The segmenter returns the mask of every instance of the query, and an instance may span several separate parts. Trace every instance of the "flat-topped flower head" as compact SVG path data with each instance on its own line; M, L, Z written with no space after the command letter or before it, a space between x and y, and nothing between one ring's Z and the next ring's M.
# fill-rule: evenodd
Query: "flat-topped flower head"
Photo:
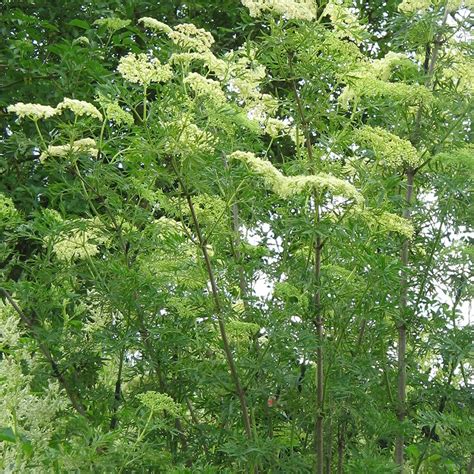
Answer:
M175 129L177 135L175 139L170 139L165 148L168 152L177 154L183 156L194 153L207 154L213 153L216 145L216 139L212 134L199 128L196 124L182 120L170 124L173 129Z
M103 108L106 119L110 120L114 122L118 125L127 125L129 126L133 125L134 121L132 114L122 109L119 104L117 100L112 99L99 93L97 99Z
M236 159L245 162L251 169L255 173L261 176L267 186L280 197L284 199L306 192L310 192L316 190L326 190L330 192L334 195L338 195L355 201L360 204L364 199L352 184L336 177L325 173L320 173L316 175L301 175L288 177L283 175L270 161L256 157L254 153L240 151L236 151L229 156L230 159Z
M254 17L258 17L267 12L284 17L285 19L292 20L313 20L316 16L316 11L315 2L312 0L242 0L242 4L249 9L250 16Z
M418 152L408 140L403 139L396 135L380 127L375 127L365 126L360 129L355 131L354 135L357 142L367 147L372 149L377 159L381 160L387 167L394 168L406 166L415 167L420 164L420 157Z
M146 54L142 53L138 54L131 53L121 58L117 69L124 79L130 82L140 84L146 86L153 82L167 82L172 78L173 74L171 68L168 64L163 65L159 60L155 58L149 59Z
M58 111L70 110L78 116L89 116L93 118L96 118L101 121L103 120L102 114L99 111L94 105L88 102L69 98L64 98L64 100L59 103L57 107Z
M219 82L211 79L206 78L198 73L191 73L184 79L184 83L188 85L193 91L197 95L207 96L215 102L222 103L226 101L225 95L220 86Z
M212 35L204 29L198 28L193 24L184 23L176 26L173 31L168 33L169 38L178 46L181 48L189 51L204 52L208 51L215 41Z
M166 24L155 19L150 17L143 17L138 20L138 23L142 23L145 27L153 30L157 32L165 33L167 34L173 32L172 28L167 25Z
M18 221L20 215L14 204L13 200L9 197L0 192L0 229L8 228L13 225Z
M29 118L32 120L36 121L40 119L44 119L49 118L59 113L58 109L52 107L39 104L29 103L24 103L20 102L13 105L7 106L7 111L11 113L15 113L19 118Z
M96 157L98 153L97 145L94 139L88 138L77 140L70 144L53 146L53 145L48 146L47 150L41 154L40 161L44 161L48 157L62 157L66 156L70 154L82 153L86 153L91 156Z
M152 411L156 413L165 412L170 415L174 416L178 416L180 413L180 406L169 396L167 394L159 393L155 391L149 391L142 393L137 396L141 403Z
M83 219L77 222L77 227L69 230L62 231L54 238L47 238L45 244L52 242L52 248L53 252L59 260L66 261L80 260L93 257L99 253L99 245L105 243L107 240L100 229L99 224L97 219Z

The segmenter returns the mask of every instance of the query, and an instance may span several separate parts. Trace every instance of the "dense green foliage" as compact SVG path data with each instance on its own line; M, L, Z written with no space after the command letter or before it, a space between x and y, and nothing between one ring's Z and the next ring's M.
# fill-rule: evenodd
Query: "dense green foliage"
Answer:
M468 2L412 0L380 2L313 2L309 0L177 1L19 2L6 0L2 6L0 179L0 472L255 472L440 473L471 472L474 467L472 409L472 329L467 316L472 295L472 185L474 158L471 142L473 71Z

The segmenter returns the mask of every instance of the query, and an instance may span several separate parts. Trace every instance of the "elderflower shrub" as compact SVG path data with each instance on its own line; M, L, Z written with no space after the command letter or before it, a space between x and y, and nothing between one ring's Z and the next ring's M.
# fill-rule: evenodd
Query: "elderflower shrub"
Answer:
M89 116L97 119L101 121L103 120L102 114L99 111L94 105L88 102L69 98L64 98L63 101L58 104L57 109L60 113L65 110L70 110L78 116Z
M44 161L47 157L59 157L72 156L81 153L85 153L93 157L97 157L98 153L97 145L95 140L90 138L79 139L75 141L71 144L61 145L49 145L45 151L40 155L40 161Z
M354 137L357 142L362 145L372 149L376 157L383 165L392 168L400 168L404 166L415 168L421 164L420 155L414 146L407 140L403 139L392 133L380 127L375 127L366 126L354 132Z
M169 64L164 65L156 58L149 59L147 55L143 53L138 54L130 53L120 59L117 69L124 79L130 82L146 86L153 82L166 82L172 79L173 73Z
M306 192L327 190L333 194L337 195L360 202L362 202L363 198L353 185L345 181L325 173L320 173L316 175L286 177L267 160L260 159L250 152L236 151L229 156L230 159L234 159L245 162L254 172L262 177L266 185L274 191L279 196L284 199Z
M58 114L59 110L50 106L40 105L42 104L26 103L20 102L13 105L9 105L6 110L10 113L14 113L20 118L28 118L32 120L36 121L40 119L46 119L54 116Z
M286 19L291 20L313 20L316 16L316 3L312 0L242 0L242 4L248 8L250 16L255 17L259 17L266 13L270 13L275 15L282 16Z

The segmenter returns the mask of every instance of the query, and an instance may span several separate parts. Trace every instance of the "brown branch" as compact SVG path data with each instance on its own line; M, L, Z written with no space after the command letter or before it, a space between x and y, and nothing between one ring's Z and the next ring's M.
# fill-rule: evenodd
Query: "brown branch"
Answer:
M212 265L207 248L207 244L206 240L203 236L193 203L191 196L179 172L174 160L172 160L172 165L188 205L196 232L200 249L202 253L211 287L211 291L218 322L219 329L230 373L240 402L242 417L246 434L249 439L252 439L252 430L247 401L245 393L242 387L237 369L228 339L219 292Z

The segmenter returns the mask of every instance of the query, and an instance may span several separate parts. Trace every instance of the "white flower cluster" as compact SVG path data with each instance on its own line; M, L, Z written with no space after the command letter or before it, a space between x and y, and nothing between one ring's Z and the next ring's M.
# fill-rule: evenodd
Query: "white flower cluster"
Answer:
M381 232L395 232L409 239L413 238L414 230L413 224L408 220L402 217L392 213L384 211L382 212L375 210L358 208L353 210L353 214L357 217L361 218L372 229L376 228Z
M209 154L214 152L216 140L212 134L199 128L196 124L183 121L171 123L172 128L176 130L177 138L173 140L170 140L165 148L167 152L174 153L184 156L193 153Z
M99 93L98 100L105 111L105 115L107 119L113 121L118 125L126 125L130 126L134 124L134 119L132 115L121 108L118 102Z
M173 75L171 68L168 64L164 65L156 58L150 59L143 53L138 54L130 53L129 54L121 58L117 69L120 74L129 82L136 83L146 86L153 82L165 82L170 80Z
M388 81L395 66L399 65L405 61L410 61L406 55L402 53L388 52L383 58L375 60L371 63L370 68L372 73L375 77L384 81Z
M346 37L356 41L361 41L365 28L359 21L355 10L347 7L340 2L336 1L329 1L327 4L323 14L330 17L336 36L340 38L344 38Z
M205 52L191 52L173 53L170 58L170 62L174 64L179 64L187 67L196 61L203 63L213 74L221 80L224 80L228 76L230 65L228 62L217 58L210 50Z
M7 106L7 111L11 113L15 113L20 119L26 117L35 121L41 119L46 119L52 117L60 112L55 108L38 104L30 103L24 103L20 102L13 105Z
M2 228L9 227L15 223L19 219L20 215L14 204L13 200L9 197L0 192L0 229Z
M204 29L198 28L193 24L184 23L176 26L173 31L167 33L168 37L179 47L188 51L207 52L215 41L212 35Z
M375 127L365 126L354 132L354 138L360 144L372 149L377 159L382 161L382 164L391 168L399 168L407 165L415 168L421 163L419 154L415 147L407 140L403 139L396 135L380 127Z
M282 198L288 198L307 191L318 190L329 190L332 194L342 196L360 203L364 200L362 196L354 186L345 181L328 174L322 173L315 175L286 177L267 160L260 159L250 152L236 151L229 156L230 159L236 159L245 162L254 172L262 177L267 186L271 188L274 192Z
M401 12L406 13L413 13L419 11L425 10L431 6L431 0L404 0L399 4L398 8Z
M93 118L96 118L101 121L103 120L102 114L99 111L95 106L88 102L69 98L64 98L63 101L58 104L57 110L61 112L64 110L70 110L78 116L89 116Z
M20 338L20 329L19 327L20 321L12 306L0 300L0 350L7 348L14 349Z
M472 8L474 4L473 0L448 0L446 4L444 0L404 0L399 4L398 8L402 13L409 14L416 13L420 13L432 7L446 6L449 11L457 10L463 7L466 8Z
M95 219L88 220L84 219L78 223L81 227L61 232L56 238L52 239L52 250L58 259L64 261L69 261L91 257L99 253L98 245L106 242L106 238L97 227L98 223ZM47 239L47 243L51 239Z
M29 103L25 104L21 102L7 107L7 112L16 113L21 118L27 117L35 121L52 117L61 113L66 109L72 110L77 116L90 116L102 120L102 115L95 106L87 102L68 98L64 98L64 100L58 104L56 108L39 104Z
M222 104L226 102L226 97L220 86L220 83L214 80L206 78L198 73L192 72L184 79L184 83L188 85L193 91L197 96L206 96L214 102L218 104Z
M263 13L268 12L281 16L289 20L313 20L316 16L316 3L312 0L242 0L242 4L248 8L249 12L252 17L260 17Z
M154 30L158 32L162 32L167 34L172 32L172 28L167 25L166 24L155 19L150 17L143 17L138 20L138 23L141 23L147 28Z
M77 140L70 144L54 146L52 145L48 146L47 150L41 154L40 161L44 161L48 157L62 157L74 154L81 153L86 153L93 157L97 157L98 153L97 145L94 139L88 138Z
M212 34L201 28L197 28L194 24L186 23L180 24L174 27L174 29L163 23L153 18L147 17L143 17L138 20L139 23L143 23L145 27L149 28L157 32L166 34L172 41L175 44L186 51L191 52L203 53L208 52L215 41Z

